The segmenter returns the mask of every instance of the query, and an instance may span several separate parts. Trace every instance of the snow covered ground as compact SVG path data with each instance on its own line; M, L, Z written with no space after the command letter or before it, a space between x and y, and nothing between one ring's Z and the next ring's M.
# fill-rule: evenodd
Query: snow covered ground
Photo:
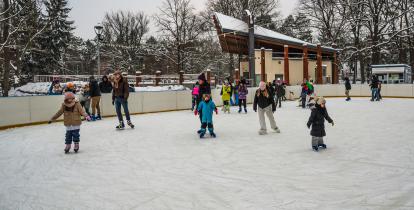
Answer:
M278 209L370 209L414 209L414 143L413 139L414 113L414 99L386 99L378 103L369 102L366 97L346 103L343 99L328 99L327 107L331 116L336 123L334 127L327 125L327 150L317 153L310 150L310 136L305 124L310 112L296 107L297 102L287 102L276 113L277 122L282 132L278 134L272 133L262 137L258 135L258 118L249 105L249 114L237 114L235 108L230 115L221 113L214 117L217 139L199 139L196 134L198 119L189 111L136 115L132 119L136 126L136 130L115 131L116 118L107 118L101 121L83 124L81 131L81 153L65 155L63 151L65 127L60 123L20 128L0 131L0 209L180 209L234 209L239 210Z
M36 83L29 83L20 87L14 88L16 89L12 88L9 92L9 96L25 96L42 95L46 95L50 87L51 83L49 82L40 82ZM173 91L184 90L188 89L181 85L170 85L168 86L153 86L139 87L135 87L135 91L139 92L140 91L146 92L155 91ZM88 82L78 81L74 81L75 85L79 87L80 87ZM64 87L66 83L61 83L61 86Z

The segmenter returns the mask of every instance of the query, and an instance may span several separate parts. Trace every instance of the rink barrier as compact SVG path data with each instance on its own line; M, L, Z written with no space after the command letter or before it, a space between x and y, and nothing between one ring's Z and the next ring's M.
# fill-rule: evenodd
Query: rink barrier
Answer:
M16 97L4 97L0 98L0 130L9 128L42 124L47 122L57 111L63 101L63 95L57 96L38 96ZM186 90L184 91L140 92L131 93L128 101L129 109L131 114L140 114L172 111L187 110L191 109L191 91ZM383 85L381 93L383 97L402 98L414 98L414 86L410 84L402 84L398 85ZM343 84L338 85L315 85L315 91L317 96L332 97L345 97L345 89ZM111 94L103 94L101 100L101 115L104 117L111 117L116 116L115 110L112 104ZM363 85L353 85L350 93L351 97L371 97L371 92L369 86L365 84ZM301 86L288 86L286 89L286 98L289 98L289 91L295 92L293 99L297 99L300 95L301 90ZM217 106L222 106L222 102L219 89L212 89L212 97ZM252 103L256 88L249 88L247 103Z

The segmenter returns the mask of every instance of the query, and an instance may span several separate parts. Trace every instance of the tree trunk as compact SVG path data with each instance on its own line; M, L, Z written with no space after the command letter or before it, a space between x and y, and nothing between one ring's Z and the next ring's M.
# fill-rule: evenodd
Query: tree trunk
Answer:
M7 97L10 89L9 81L10 75L10 52L8 47L3 47L3 52L0 52L0 54L2 53L4 58L3 62L3 66L2 85L3 96ZM3 31L1 43L7 45L6 41L9 34L10 20L10 18L4 22L2 27L2 31ZM3 0L3 2L4 10L1 12L5 13L3 17L9 17L9 6L10 8L9 0Z

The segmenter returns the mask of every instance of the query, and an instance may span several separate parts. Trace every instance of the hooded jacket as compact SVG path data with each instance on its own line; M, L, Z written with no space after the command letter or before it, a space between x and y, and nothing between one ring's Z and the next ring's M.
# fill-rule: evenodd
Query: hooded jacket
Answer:
M325 123L325 119L330 123L334 122L333 121L328 114L327 110L326 108L322 108L319 104L316 104L314 109L312 109L310 118L309 119L307 123L307 126L310 127L312 126L311 133L310 131L311 136L320 137L326 136L324 121Z

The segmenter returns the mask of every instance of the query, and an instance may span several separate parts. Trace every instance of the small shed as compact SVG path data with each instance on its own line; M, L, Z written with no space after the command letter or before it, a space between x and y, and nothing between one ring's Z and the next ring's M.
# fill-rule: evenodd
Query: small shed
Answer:
M413 82L412 77L412 70L410 66L406 64L386 64L384 65L372 65L371 67L372 75L376 75L381 82L385 84L396 84L407 83L411 83Z

